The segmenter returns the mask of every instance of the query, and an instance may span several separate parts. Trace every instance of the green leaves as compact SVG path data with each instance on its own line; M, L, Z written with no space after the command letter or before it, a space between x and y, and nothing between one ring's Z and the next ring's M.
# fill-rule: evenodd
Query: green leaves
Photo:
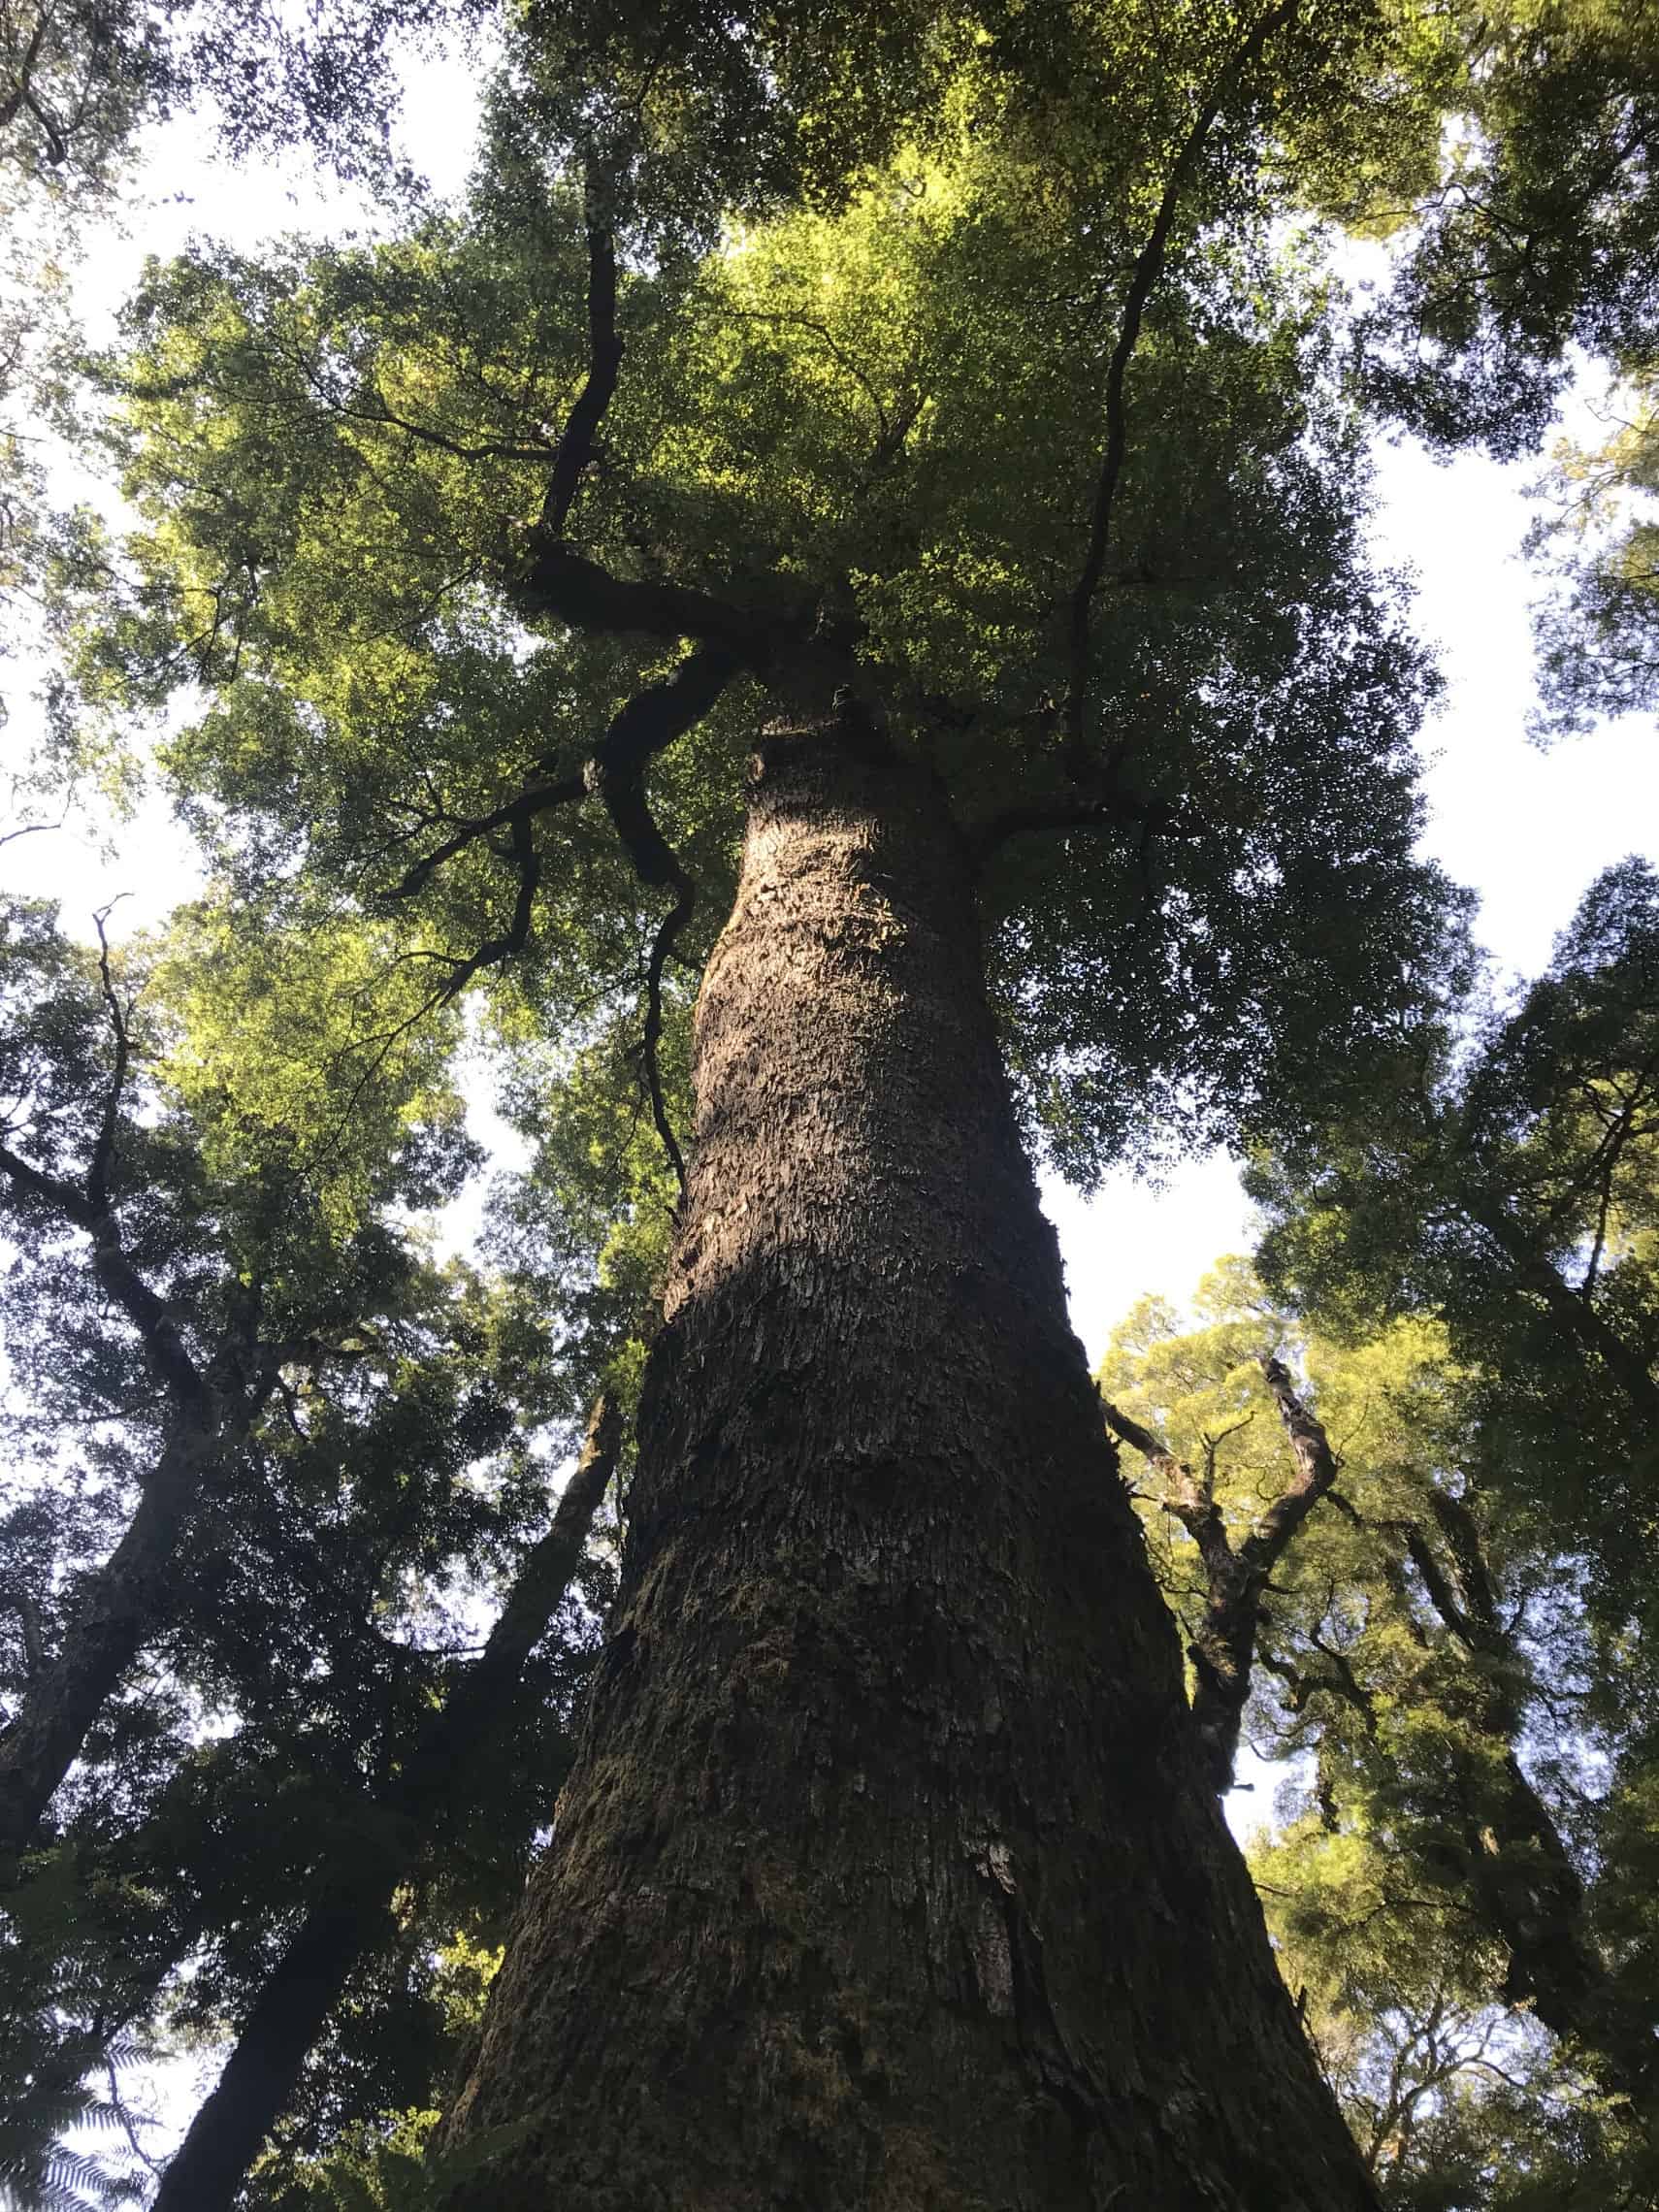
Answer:
M586 263L571 188L557 183L507 236L502 214L526 148L499 146L471 211L384 247L273 264L195 261L156 276L134 325L141 346L116 374L129 421L129 489L146 513L123 606L83 622L83 682L114 700L159 698L186 672L214 687L210 711L172 744L172 767L245 893L288 878L381 910L437 976L466 977L473 951L509 945L541 1022L569 1024L642 940L638 894L593 811L536 798L579 764L626 696L666 667L623 637L537 614L520 549L584 366ZM1032 843L987 877L989 917L1012 1056L1062 1164L1086 1179L1172 1122L1233 1137L1303 1120L1387 1046L1415 1002L1401 971L1455 939L1456 900L1411 854L1416 824L1408 739L1433 680L1358 545L1364 475L1317 282L1295 258L1270 259L1245 202L1208 204L1208 169L1132 365L1129 443L1088 666L1087 744L1110 794L1098 838ZM729 233L718 252L625 267L616 317L624 367L571 516L585 552L614 575L727 602L764 685L788 688L807 635L832 640L971 823L1053 807L1072 793L1055 700L1069 679L1062 634L1100 453L1102 380L1158 146L1143 142L1133 176L1101 177L1088 134L1036 163L997 127L975 134L953 110L946 132L822 211L800 208ZM650 778L663 831L697 883L730 878L749 698L734 691ZM1231 50L1211 24L1192 50L1215 68ZM502 823L522 797L525 847L506 851Z
M1285 1977L1388 2203L1476 2208L1525 2204L1541 2174L1594 2173L1607 2201L1638 2205L1650 2179L1642 2133L1651 2038L1651 1740L1643 1668L1602 1648L1584 1610L1578 1565L1553 1547L1535 1500L1483 1487L1503 1416L1448 1359L1442 1331L1422 1317L1341 1346L1276 1310L1236 1261L1205 1285L1199 1329L1144 1301L1116 1336L1100 1378L1108 1401L1169 1447L1127 1466L1158 1581L1189 1639L1201 1690L1218 1625L1295 1471L1266 1406L1254 1355L1276 1346L1298 1366L1342 1473L1271 1563L1259 1604L1248 1735L1267 1758L1293 1759L1251 1857ZM1227 1546L1218 1563L1211 1511Z
M1270 1280L1348 1330L1410 1309L1443 1315L1456 1354L1478 1380L1502 1448L1492 1453L1488 1479L1558 1511L1564 1543L1593 1545L1598 1560L1596 1607L1612 1621L1648 1606L1627 1572L1649 1453L1659 1319L1654 1274L1655 879L1645 864L1632 860L1607 871L1591 889L1549 967L1508 1014L1491 1017L1458 1058L1443 1040L1338 1141L1253 1168L1251 1184L1273 1217L1264 1255Z
M477 2131L465 2143L434 2151L429 2146L440 2116L436 2110L410 2110L396 2116L388 2129L358 2129L321 2159L301 2165L280 2200L284 2212L440 2212L455 2185L488 2171L494 2162L526 2138L530 2124L508 2124ZM256 2202L261 2202L259 2168L252 2177Z

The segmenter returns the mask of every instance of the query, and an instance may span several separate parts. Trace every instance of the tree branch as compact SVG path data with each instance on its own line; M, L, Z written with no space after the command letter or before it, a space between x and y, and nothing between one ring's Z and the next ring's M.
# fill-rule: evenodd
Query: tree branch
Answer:
M286 2108L309 2051L360 1963L389 1939L391 1899L428 1854L444 1805L464 1804L480 1763L499 1743L522 1687L523 1665L554 1616L581 1559L595 1512L617 1463L623 1439L622 1413L608 1389L596 1402L583 1448L546 1535L527 1552L483 1651L431 1719L403 1774L390 1776L377 1797L396 1819L381 1830L382 1847L323 1866L309 1909L256 1997L219 2081L202 2107L163 2178L153 2212L227 2212L259 2147Z
M383 895L390 901L403 901L420 892L435 871L480 839L501 829L580 799L587 792L587 784L581 775L573 775L556 782L527 786L514 797L485 815L462 819L454 834L409 868L398 884Z
M124 1013L114 989L105 923L112 908L105 907L93 916L100 947L99 967L101 986L114 1039L114 1063L99 1131L89 1164L86 1185L89 1205L96 1216L103 1218L110 1208L109 1173L114 1157L119 1107L129 1062L130 1043Z
M540 876L540 862L535 847L532 815L520 811L512 816L510 827L511 856L519 877L512 915L505 930L484 941L471 956L456 961L435 1003L439 1006L452 1001L482 968L503 964L522 951L529 939Z
M668 640L691 638L723 645L749 666L763 665L770 656L778 626L756 613L699 591L667 582L620 578L538 527L530 534L526 557L507 580L523 610L531 616L550 617L581 630L648 635Z
M1234 1549L1214 1494L1214 1445L1221 1440L1211 1440L1206 1479L1202 1484L1162 1440L1109 1403L1104 1410L1109 1428L1158 1469L1168 1488L1168 1507L1194 1537L1208 1585L1204 1613L1189 1648L1197 1677L1192 1711L1208 1777L1219 1794L1230 1787L1262 1617L1261 1599L1273 1570L1311 1511L1334 1484L1340 1468L1323 1430L1295 1394L1286 1371L1278 1359L1264 1355L1259 1365L1285 1425L1298 1469L1297 1479L1273 1504L1254 1530ZM1269 1661L1272 1671L1288 1679L1284 1664ZM1324 1653L1340 1667L1339 1655Z
M601 798L642 884L672 888L676 902L656 932L647 966L647 998L641 1052L653 1121L683 1195L686 1184L684 1159L667 1111L658 1055L663 1024L662 986L667 960L695 910L698 889L662 833L650 810L642 777L646 763L702 719L737 669L736 658L719 647L706 647L684 660L669 678L639 693L615 717L585 771L588 787Z
M1231 1786L1248 1688L1258 1593L1244 1576L1227 1538L1223 1518L1212 1495L1206 1496L1190 1470L1160 1438L1107 1402L1103 1409L1109 1428L1157 1469L1169 1488L1168 1507L1194 1537L1207 1578L1205 1610L1188 1649L1196 1676L1191 1711L1200 1765L1206 1781L1220 1796Z
M584 387L573 405L558 445L539 518L539 532L550 540L562 537L602 421L616 387L623 350L616 329L618 285L614 237L602 207L608 191L596 164L590 160L583 179L589 265L588 296L589 368Z
M139 1332L146 1350L172 1397L193 1403L204 1391L204 1383L161 1298L144 1281L122 1252L112 1212L95 1210L82 1190L31 1165L8 1147L0 1143L0 1167L16 1192L46 1207L64 1222L89 1235L93 1241L93 1266L99 1285L123 1311Z
M1298 1469L1297 1480L1275 1501L1258 1527L1241 1547L1241 1559L1264 1581L1315 1506L1329 1492L1340 1475L1340 1464L1329 1445L1325 1430L1293 1389L1287 1371L1277 1357L1263 1356L1258 1365L1278 1406Z
M1090 769L1083 721L1092 603L1104 570L1114 504L1126 451L1126 424L1122 388L1150 297L1164 268L1169 240L1180 203L1235 80L1256 60L1269 38L1294 18L1299 0L1284 0L1264 16L1219 74L1174 162L1150 232L1133 266L1118 338L1109 361L1105 389L1106 445L1091 509L1090 532L1083 569L1071 599L1068 622L1069 681L1064 710L1066 750L1074 773L1082 780Z

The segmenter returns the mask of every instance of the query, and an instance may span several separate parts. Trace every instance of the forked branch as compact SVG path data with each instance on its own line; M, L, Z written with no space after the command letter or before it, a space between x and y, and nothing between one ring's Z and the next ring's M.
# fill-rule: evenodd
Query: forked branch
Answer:
M1236 1547L1214 1494L1214 1443L1212 1439L1202 1481L1162 1439L1109 1403L1103 1408L1109 1429L1155 1467L1165 1483L1168 1508L1187 1528L1198 1548L1207 1585L1204 1612L1189 1648L1196 1676L1192 1714L1206 1776L1220 1794L1230 1786L1262 1617L1262 1597L1273 1572L1307 1516L1334 1483L1341 1467L1321 1426L1295 1392L1286 1370L1277 1358L1263 1356L1260 1369L1282 1415L1296 1462L1296 1477Z
M663 1024L663 979L672 949L695 912L698 888L662 832L651 811L644 784L645 764L704 716L737 669L736 658L718 647L707 647L684 660L669 678L638 694L616 716L587 768L588 784L604 805L641 883L673 889L676 901L656 931L647 965L646 1005L641 1045L642 1062L653 1121L683 1195L686 1185L684 1159L668 1116L662 1083L659 1052Z

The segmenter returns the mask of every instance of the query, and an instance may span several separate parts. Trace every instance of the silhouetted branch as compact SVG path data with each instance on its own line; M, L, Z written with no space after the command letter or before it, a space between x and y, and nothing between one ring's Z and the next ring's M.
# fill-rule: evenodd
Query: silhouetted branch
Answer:
M587 768L588 785L602 801L642 884L672 888L676 902L656 932L647 966L647 998L641 1051L653 1121L683 1193L686 1181L683 1157L667 1115L661 1079L659 1049L663 1024L662 986L667 960L695 910L698 889L662 833L650 810L643 780L645 764L701 719L736 671L735 657L716 647L706 647L681 663L668 679L638 694L616 716Z
M553 783L529 785L515 797L485 815L463 819L452 836L410 866L399 883L384 895L388 899L402 901L420 892L435 871L480 839L541 813L580 800L588 787L579 773Z
M757 613L695 589L667 582L621 578L539 528L531 534L526 558L509 580L523 609L532 616L551 617L580 630L650 635L671 641L689 637L722 645L751 666L763 664L769 656L780 625Z
M125 1014L114 988L105 925L111 908L106 906L93 916L100 948L99 970L101 985L114 1041L114 1062L99 1132L89 1163L86 1183L88 1201L94 1213L103 1217L109 1210L109 1173L114 1155L120 1103L130 1058L130 1044Z
M615 327L618 285L614 237L603 207L607 187L591 161L584 180L589 270L588 291L589 367L584 387L573 405L556 452L540 514L539 531L550 539L562 537L585 469L592 456L598 429L616 387L623 348Z

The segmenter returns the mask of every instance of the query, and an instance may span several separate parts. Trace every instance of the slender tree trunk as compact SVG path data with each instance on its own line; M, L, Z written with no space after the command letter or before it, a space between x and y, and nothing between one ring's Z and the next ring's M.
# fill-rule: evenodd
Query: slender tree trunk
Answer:
M399 1825L375 1860L325 1883L254 2002L218 2083L204 2103L167 2168L150 2212L227 2212L252 2162L292 2100L304 2064L356 1968L394 1935L392 1898L431 1843L445 1795L466 1793L516 1693L525 1663L565 1595L583 1554L595 1513L617 1464L622 1426L615 1396L605 1390L596 1404L583 1449L548 1531L527 1555L483 1652L458 1683L388 1795Z
M0 1855L20 1852L32 1841L48 1805L79 1753L86 1734L136 1656L151 1619L180 1530L223 1444L216 1408L205 1393L201 1405L190 1407L162 1449L128 1527L109 1559L88 1578L59 1651L31 1675L19 1709L0 1740Z
M1019 1143L987 1012L967 869L937 792L847 727L768 738L759 764L737 907L710 960L698 1010L696 1159L641 1416L620 1625L604 1656L548 1866L533 1887L449 2139L528 2119L530 2131L450 2199L476 2212L1362 2212L1372 2190L1294 2022L1244 1869L1192 1757L1175 1635L1155 1589L1064 1305L1059 1258Z

